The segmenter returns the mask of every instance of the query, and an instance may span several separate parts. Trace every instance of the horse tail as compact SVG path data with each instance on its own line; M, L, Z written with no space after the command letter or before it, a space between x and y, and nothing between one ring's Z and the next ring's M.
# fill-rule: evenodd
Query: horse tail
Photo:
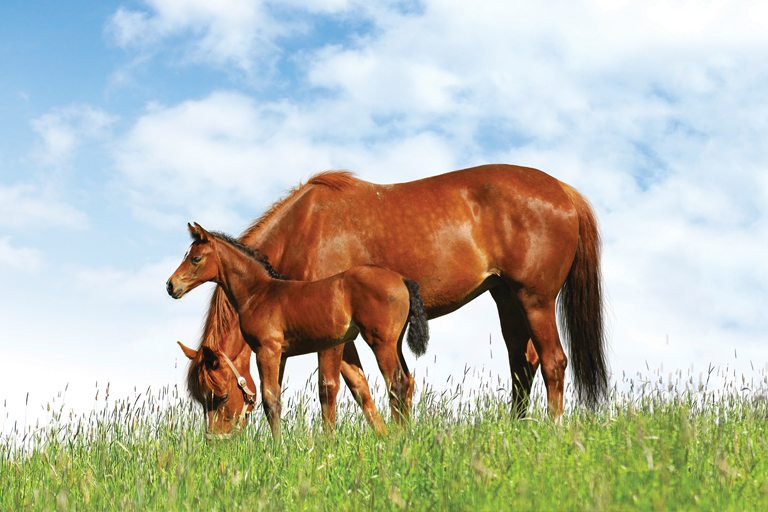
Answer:
M601 242L598 223L594 212L587 199L571 186L561 183L563 189L577 209L579 228L578 244L575 256L567 278L560 292L558 304L561 328L569 346L571 368L575 379L577 395L580 401L592 408L596 407L605 397L608 386L608 373L606 355L606 335L604 327L600 262Z
M407 343L410 349L417 357L423 355L426 351L429 339L429 329L427 315L420 292L420 287L414 280L402 279L409 292L410 307L408 319L409 327L407 339Z

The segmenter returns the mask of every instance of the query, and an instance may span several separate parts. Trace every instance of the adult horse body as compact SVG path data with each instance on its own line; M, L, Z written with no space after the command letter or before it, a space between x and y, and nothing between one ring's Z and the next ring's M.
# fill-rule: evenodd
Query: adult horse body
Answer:
M595 216L586 199L573 188L536 169L505 165L486 165L401 184L377 185L360 180L345 171L318 174L277 203L245 231L239 241L260 249L279 272L293 279L312 281L327 277L357 265L380 265L418 283L430 319L454 311L486 291L491 293L498 310L513 380L513 408L518 412L526 410L538 353L548 398L548 411L556 416L562 413L564 378L567 362L556 327L556 301L559 293L562 323L569 342L570 361L579 398L591 406L599 402L605 393L607 381L601 295L599 234ZM377 415L353 345L349 343L319 354L320 397L324 421L334 423L339 370L370 421ZM200 345L226 351L240 335L236 315L221 290L214 292ZM189 383L196 381L203 362L200 355L189 366ZM249 354L231 353L245 369ZM537 353L528 350L529 338Z

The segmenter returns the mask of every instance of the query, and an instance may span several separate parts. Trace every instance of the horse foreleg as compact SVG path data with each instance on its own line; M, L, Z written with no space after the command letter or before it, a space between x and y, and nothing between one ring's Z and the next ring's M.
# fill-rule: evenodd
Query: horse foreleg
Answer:
M280 352L261 347L256 352L256 358L257 366L261 381L262 403L263 408L272 432L273 438L276 443L279 443L281 439L280 427L281 405L280 371L282 358Z
M509 293L506 288L500 286L490 290L498 310L502 333L507 349L512 381L512 413L520 418L525 416L529 407L529 399L533 382L539 363L539 359L530 337L524 311L518 300Z
M344 345L343 352L343 358L341 364L341 373L347 385L356 401L363 411L365 417L368 422L376 431L379 435L388 435L387 429L378 411L371 394L367 380L364 375L358 353L353 342L349 342Z
M341 369L342 353L344 349L341 345L318 353L318 390L321 407L323 427L326 432L332 432L335 430L336 408L336 398L340 387L339 380L339 376Z

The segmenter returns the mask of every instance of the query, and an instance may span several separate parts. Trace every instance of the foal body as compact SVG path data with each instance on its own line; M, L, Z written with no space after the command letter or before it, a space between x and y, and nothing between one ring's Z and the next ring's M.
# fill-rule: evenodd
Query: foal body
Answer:
M196 224L188 226L194 241L185 259L167 283L168 292L177 299L204 282L213 281L220 285L238 314L243 337L255 354L261 385L263 407L275 439L280 439L281 383L286 358L293 356L326 350L350 341L360 334L373 350L388 389L393 418L402 423L409 417L414 382L404 361L401 347L406 325L411 321L408 344L417 355L424 354L428 337L426 317L416 283L382 267L359 266L320 281L307 282L271 278L268 268L246 248L218 233L209 233ZM382 422L373 426L380 432L386 431Z

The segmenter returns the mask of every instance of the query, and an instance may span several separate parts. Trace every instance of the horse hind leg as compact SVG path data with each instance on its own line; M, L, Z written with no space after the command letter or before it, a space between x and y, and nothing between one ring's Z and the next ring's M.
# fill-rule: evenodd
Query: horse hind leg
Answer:
M525 417L528 410L531 390L533 382L539 363L539 358L530 339L530 335L525 316L525 312L518 300L509 293L507 289L501 286L490 289L492 296L497 306L502 332L507 349L512 381L511 400L512 413L519 418Z
M557 329L554 298L547 302L540 302L540 298L532 298L528 301L523 301L532 341L539 356L543 377L547 392L548 412L554 417L561 417L563 410L564 386L565 374L567 366L567 358L561 344Z

